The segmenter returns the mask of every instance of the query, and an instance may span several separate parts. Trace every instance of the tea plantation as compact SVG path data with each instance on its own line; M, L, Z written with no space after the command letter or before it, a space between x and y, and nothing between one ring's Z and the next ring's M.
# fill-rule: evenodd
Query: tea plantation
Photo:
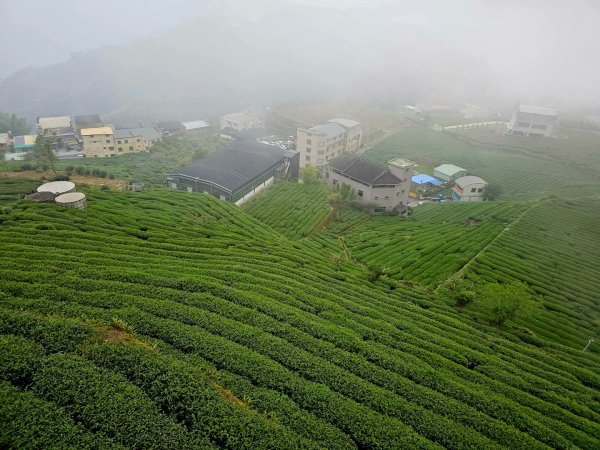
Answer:
M598 448L600 444L600 356L545 339L525 340L511 328L496 329L437 299L427 288L395 282L394 276L374 280L361 264L335 261L329 250L359 241L366 216L354 211L307 239L289 239L291 227L267 218L266 207L258 208L268 225L234 206L205 195L159 190L151 193L88 192L88 209L81 211L23 201L5 204L0 209L0 446L16 448L348 448ZM450 219L429 207L414 217L427 225L410 225L400 241L423 240L422 254L429 224L469 230L467 259L476 246L488 249L466 269L484 276L532 276L529 269L511 271L512 258L497 272L488 267L511 232L500 233L508 220L520 240L509 248L518 253L542 251L545 242L524 242L532 214L551 215L550 202L531 209L527 204L508 205L500 211L447 209ZM555 251L588 259L594 256L592 215L598 212L592 208L576 214L577 234L589 237L570 249L568 236ZM454 269L466 261L447 261L429 252L440 271L450 263ZM550 291L545 302L559 306L570 299ZM567 318L587 330L584 311ZM378 238L384 243L391 223L384 217ZM532 289L540 289L552 272L531 280ZM498 237L492 240L476 232L479 226ZM595 280L573 274L573 284ZM548 242L561 233L547 226ZM424 285L434 282L435 276L423 276ZM463 245L449 239L444 248Z

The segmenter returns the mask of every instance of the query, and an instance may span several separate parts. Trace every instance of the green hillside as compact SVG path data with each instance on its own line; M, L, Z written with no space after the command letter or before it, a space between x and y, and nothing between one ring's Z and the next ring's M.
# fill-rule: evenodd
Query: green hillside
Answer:
M147 194L90 191L88 209L82 211L20 201L0 208L0 400L1 444L6 447L159 448L596 448L600 447L600 356L594 352L585 353L542 339L527 343L509 329L495 329L434 297L428 289L399 283L386 276L373 281L368 268L347 261L341 265L327 248L344 248L343 232L351 236L366 218L359 212L350 212L313 237L291 240L232 205L201 194L159 191ZM525 208L517 205L500 216L512 221ZM483 224L495 229L490 210L480 212ZM425 209L421 219L436 222L435 212ZM590 223L581 217L579 233L589 232ZM480 246L489 241L472 238Z

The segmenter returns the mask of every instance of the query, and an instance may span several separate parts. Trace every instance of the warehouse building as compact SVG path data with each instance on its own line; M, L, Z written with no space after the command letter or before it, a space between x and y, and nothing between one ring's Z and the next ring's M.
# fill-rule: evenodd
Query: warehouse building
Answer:
M387 167L379 165L349 154L342 154L330 160L325 168L325 179L332 188L346 183L355 193L355 200L360 203L377 205L377 210L390 211L408 205L409 192L414 165L412 161L401 159L389 161Z
M277 180L291 178L292 174L298 174L298 152L287 152L277 147L251 141L238 141L229 144L201 159L173 173L167 175L167 183L170 188L209 194L226 201L233 202L240 205L251 197Z
M476 176L465 176L457 179L454 184L452 196L455 201L465 202L470 201L483 201L484 199L485 190L487 183L482 179Z
M434 169L434 177L444 181L449 182L453 181L468 174L467 170L452 164L442 164Z
M555 108L551 107L524 105L520 105L514 112L508 127L509 133L515 135L545 137L550 137L553 133L558 125L558 112Z

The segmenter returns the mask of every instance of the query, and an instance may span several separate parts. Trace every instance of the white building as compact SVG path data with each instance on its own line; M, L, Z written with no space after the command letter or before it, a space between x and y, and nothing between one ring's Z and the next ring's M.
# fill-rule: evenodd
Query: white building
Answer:
M558 112L556 108L549 107L524 105L520 105L514 112L508 126L509 134L527 136L540 136L547 137L551 136L558 125Z
M453 192L452 196L455 201L467 202L470 201L482 201L484 198L485 189L487 184L484 180L476 176L466 176L456 179L453 188Z
M347 116L337 116L327 122L308 129L302 128L297 128L297 136L296 147L300 154L300 167L305 167L310 165L319 167L324 165L329 161L343 153L356 153L362 143L362 128L359 122Z
M230 128L239 131L256 128L264 128L264 123L263 119L252 113L248 110L243 112L234 113L221 116L220 121L220 126L222 130L228 128Z

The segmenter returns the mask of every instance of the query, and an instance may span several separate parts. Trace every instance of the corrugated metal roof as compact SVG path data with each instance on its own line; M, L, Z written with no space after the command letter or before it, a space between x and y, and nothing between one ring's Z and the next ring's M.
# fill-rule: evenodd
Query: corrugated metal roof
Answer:
M182 122L182 123L186 130L192 130L205 128L210 127L210 124L203 120L198 120L194 121Z
M332 123L321 124L309 129L312 133L325 134L329 138L334 138L345 133L346 129L339 124L331 122Z
M429 183L438 186L442 185L443 183L442 181L429 175L425 174L420 174L412 177L412 183L420 185Z
M41 129L66 128L71 127L71 120L69 116L56 116L54 117L42 117L38 118L37 122Z
M467 170L452 164L442 164L433 170L444 174L450 177L461 171L465 171Z
M213 183L233 193L281 163L283 156L283 151L277 147L250 141L236 141L183 168L171 175L184 175Z
M463 176L465 177L458 178L455 182L459 187L463 188L472 184L487 184L484 180L479 177L475 176Z
M558 110L553 107L540 106L528 105L519 105L519 112L542 115L553 116L558 116Z
M82 136L99 135L113 135L114 133L112 127L104 126L106 127L85 128L80 131L80 132Z
M328 162L328 166L338 171L343 175L361 182L367 185L396 185L401 183L401 180L390 172L387 168L363 159L346 154L342 154Z
M124 129L120 129L114 130L114 138L119 139L131 138L136 137L143 137L144 140L155 140L161 138L162 134L155 129L151 127L144 127L142 128Z
M349 129L360 125L361 124L357 121L351 118L343 117L338 116L328 121L328 122L333 123L337 123L339 124L345 128Z

